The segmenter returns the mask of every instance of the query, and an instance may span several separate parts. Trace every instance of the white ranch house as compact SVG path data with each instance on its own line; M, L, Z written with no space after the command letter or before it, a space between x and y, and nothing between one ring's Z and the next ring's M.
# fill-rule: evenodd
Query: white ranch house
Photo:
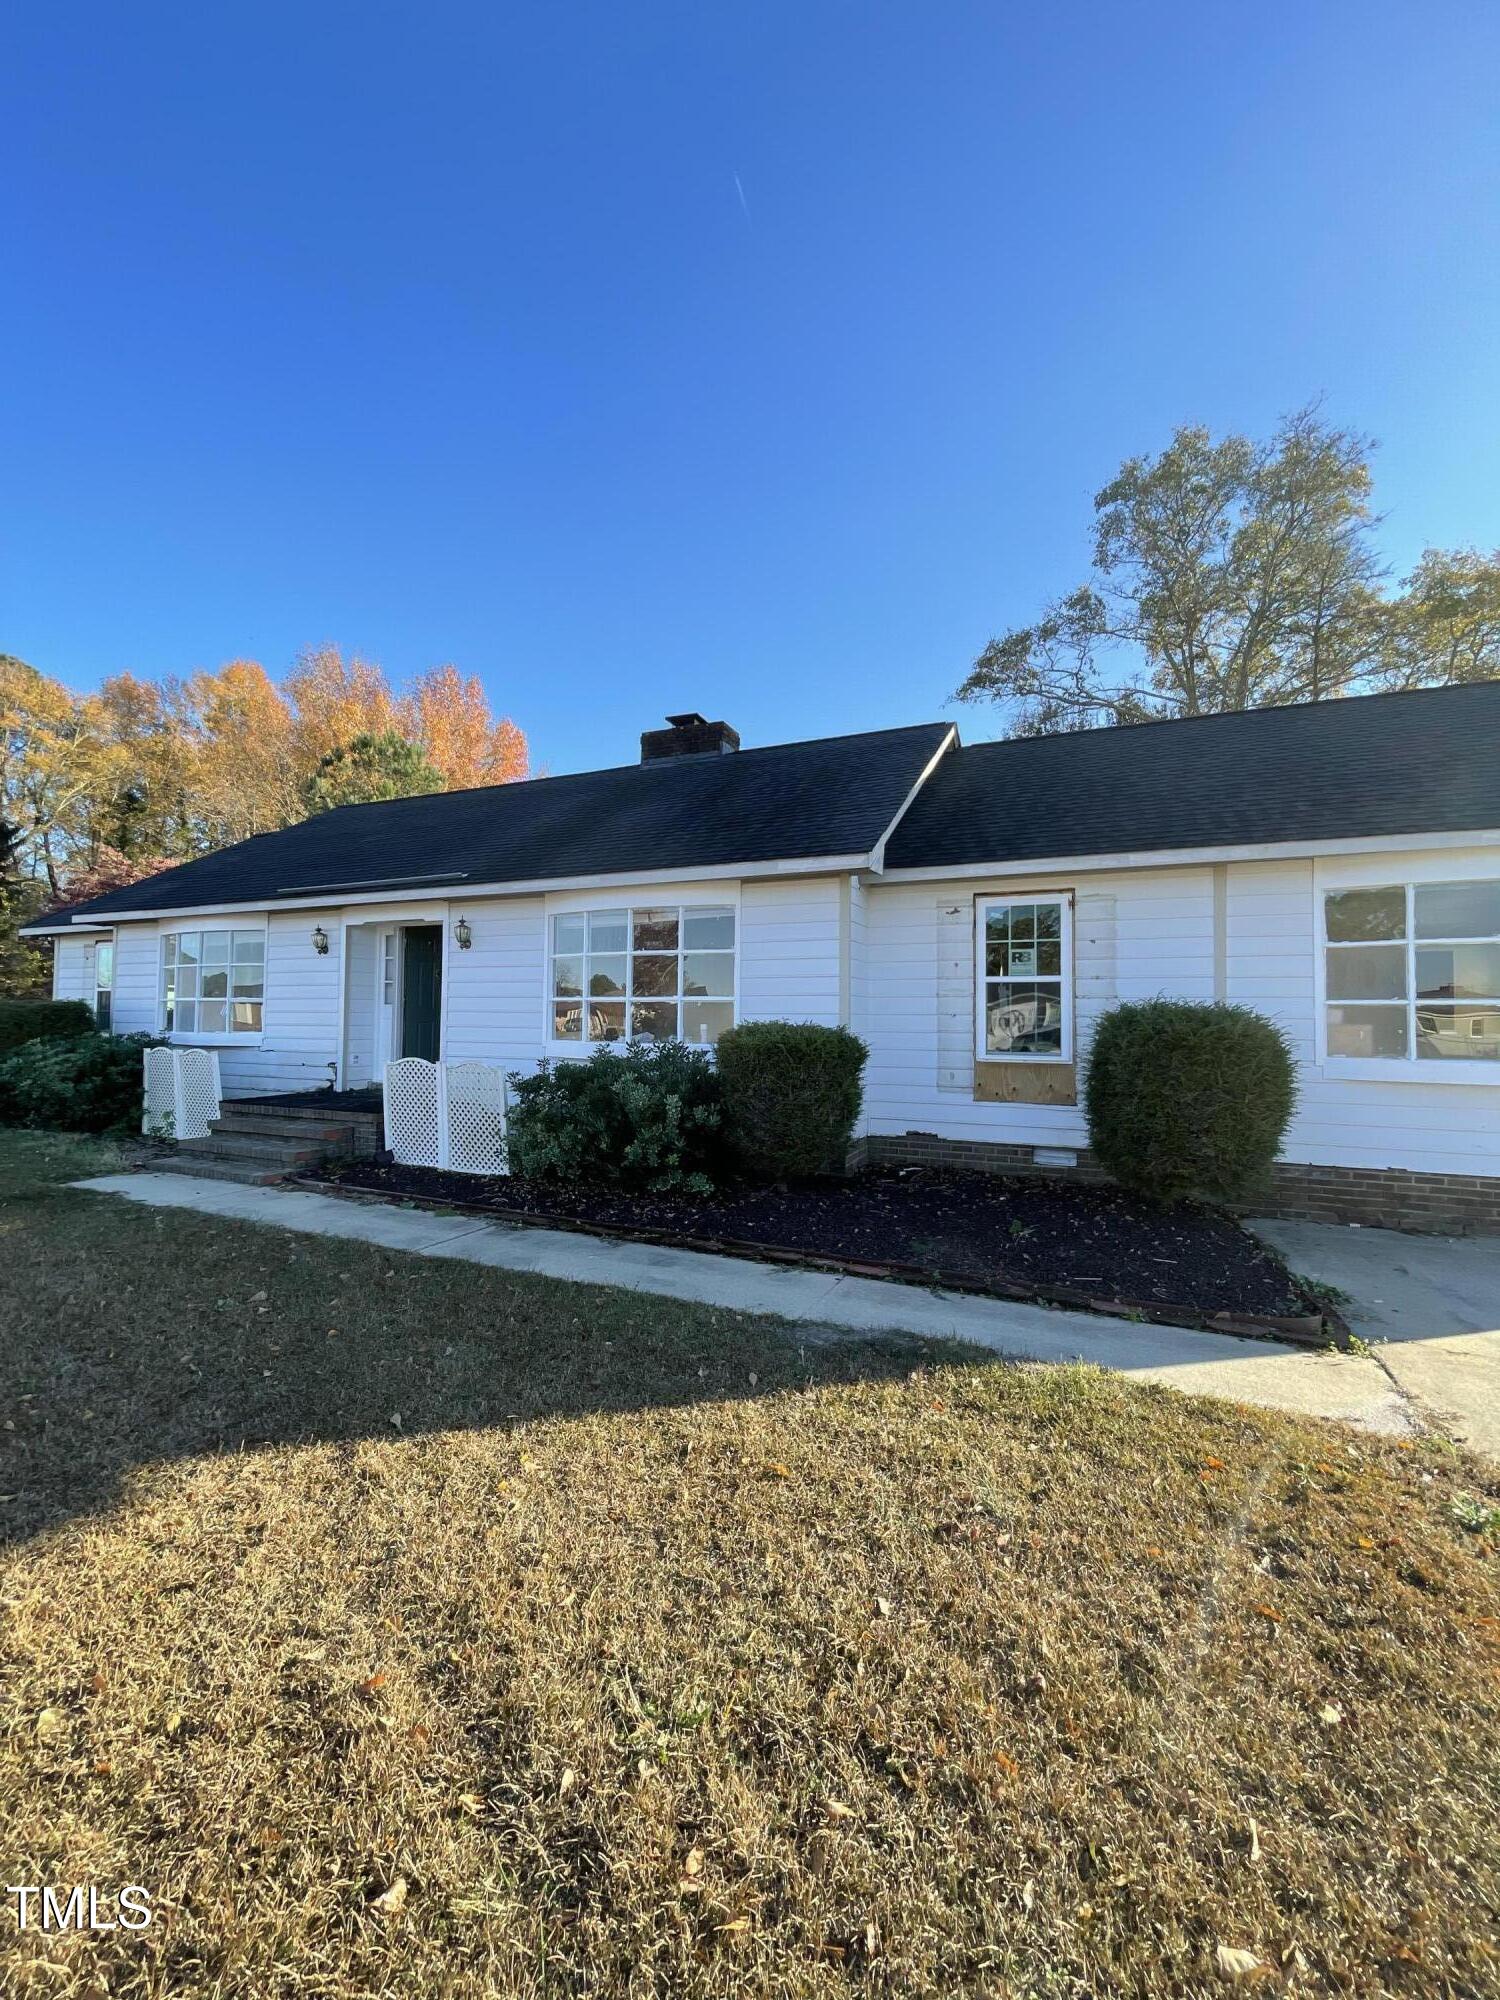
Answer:
M639 1033L710 1045L730 1022L771 1017L849 1024L870 1046L860 1147L868 1157L1063 1171L1088 1165L1078 1077L1095 1020L1116 1001L1161 994L1244 1003L1284 1023L1296 1046L1302 1094L1278 1172L1278 1200L1289 1213L1458 1228L1500 1228L1500 682L964 748L947 723L742 751L728 726L685 715L642 737L642 762L602 772L339 810L191 863L33 926L55 938L55 995L87 999L114 1029L218 1050L226 1098L371 1086L402 1053L528 1068Z

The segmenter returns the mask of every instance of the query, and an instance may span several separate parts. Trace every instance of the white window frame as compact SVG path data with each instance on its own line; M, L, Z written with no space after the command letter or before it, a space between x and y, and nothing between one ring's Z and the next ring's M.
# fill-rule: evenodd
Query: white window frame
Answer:
M110 1005L110 1022L104 1032L113 1032L113 1004L115 961L115 940L111 937L98 939L94 945L92 966L93 988L93 1011L97 1027L99 1020L99 996L108 993ZM106 982L99 977L100 953L108 953L109 978Z
M1328 1043L1327 946L1325 898L1349 890L1399 886L1406 891L1406 945L1408 953L1408 1007L1413 1016L1416 1010L1414 955L1414 892L1418 888L1453 882L1491 881L1500 876L1500 864L1493 853L1462 856L1449 853L1389 853L1366 860L1341 859L1315 862L1312 871L1312 937L1314 964L1314 1025L1317 1068L1329 1081L1418 1083L1440 1087L1500 1088L1500 1062L1386 1057L1352 1057L1329 1053Z
M559 1038L554 1032L554 919L605 911L628 913L634 910L677 910L680 921L686 913L731 910L734 920L732 1026L741 1021L740 989L743 945L743 919L738 885L706 882L665 886L658 890L643 888L575 894L547 898L544 923L544 995L543 1044L550 1060L585 1059L599 1049L622 1050L628 1038L611 1041ZM626 957L626 1022L628 1027L630 961L634 954L628 933ZM712 1058L714 1045L679 1040L679 1047L704 1049Z
M157 1031L174 1045L211 1047L251 1047L260 1045L263 1039L269 950L269 927L263 922L225 923L196 919L162 927L158 937L156 1018ZM235 932L259 934L262 940L262 965L261 1028L210 1032L198 1030L167 1029L165 982L167 939L186 934L200 936L220 931L232 937ZM226 1000L226 1019L233 997L231 993ZM231 956L227 962L232 976L233 960L231 943Z
M974 985L974 1048L976 1061L990 1063L1052 1065L1072 1064L1074 1055L1076 1001L1073 949L1073 891L1053 888L1029 890L1019 889L976 896L972 942ZM991 911L1021 904L1045 904L1060 906L1060 972L1058 979L1062 1008L1061 1049L1059 1053L992 1051L987 1048L986 918ZM1038 981L1051 979L1052 975L1036 975Z

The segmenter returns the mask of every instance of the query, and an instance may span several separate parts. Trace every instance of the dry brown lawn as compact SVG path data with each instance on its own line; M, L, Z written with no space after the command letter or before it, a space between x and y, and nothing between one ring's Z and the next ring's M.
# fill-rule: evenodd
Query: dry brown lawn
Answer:
M1024 1370L906 1347L811 1343L776 1323L138 1208L53 1185L91 1162L83 1148L0 1136L0 1371L4 1372L0 1854L5 1883L145 1885L159 1914L146 1931L42 1936L0 1904L5 1990L46 1996L661 1995L1222 1994L1237 1974L1261 1992L1470 1996L1500 1991L1500 1569L1472 1502L1495 1496L1482 1470L1435 1443L1408 1447L1135 1387L1089 1370Z

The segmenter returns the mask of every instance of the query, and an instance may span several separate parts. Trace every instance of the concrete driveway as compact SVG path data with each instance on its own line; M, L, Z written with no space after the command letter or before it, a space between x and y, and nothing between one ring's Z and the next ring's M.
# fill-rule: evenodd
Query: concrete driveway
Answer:
M1257 1219L1248 1225L1280 1251L1294 1270L1309 1278L1337 1286L1350 1300L1341 1308L1351 1328L1365 1340L1399 1388L1454 1437L1500 1461L1500 1238L1443 1238L1289 1220Z

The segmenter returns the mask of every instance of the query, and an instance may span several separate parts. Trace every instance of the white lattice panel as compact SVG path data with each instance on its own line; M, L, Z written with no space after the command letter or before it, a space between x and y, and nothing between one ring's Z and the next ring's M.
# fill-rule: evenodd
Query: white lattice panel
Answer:
M163 1137L173 1136L176 1116L176 1095L174 1051L167 1047L149 1047L143 1051L143 1105L142 1132L148 1136Z
M209 1049L187 1048L171 1051L176 1063L176 1135L179 1139L207 1137L212 1120L218 1117L220 1110L220 1078L217 1052Z
M499 1067L477 1061L446 1063L447 1165L455 1171L479 1174L495 1174L505 1171L505 1074Z
M211 1121L220 1114L221 1086L217 1052L192 1048L153 1047L143 1051L143 1132L151 1136L184 1139L207 1137Z
M438 1065L419 1058L402 1058L386 1064L384 1075L384 1127L386 1147L399 1164L439 1166L439 1086Z

